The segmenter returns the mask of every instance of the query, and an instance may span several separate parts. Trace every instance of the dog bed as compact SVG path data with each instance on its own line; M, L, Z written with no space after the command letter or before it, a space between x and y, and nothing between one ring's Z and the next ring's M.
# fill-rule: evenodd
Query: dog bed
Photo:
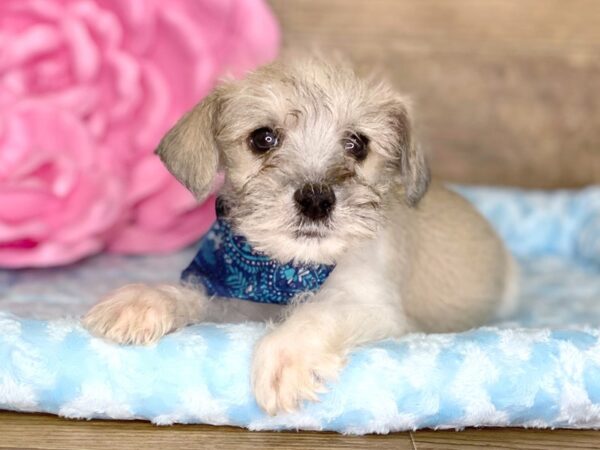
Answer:
M298 412L269 417L256 406L249 384L249 367L254 343L266 331L263 325L251 323L238 325L199 324L168 335L153 347L121 347L89 335L75 320L104 292L129 281L174 281L193 256L194 248L167 257L132 257L100 256L70 268L0 272L0 409L45 412L72 418L140 419L163 425L175 423L229 424L257 430L299 429L330 430L353 434L376 433L423 428L460 428L470 426L502 426L600 428L600 186L580 191L536 192L488 188L457 188L491 220L519 260L521 272L521 300L518 313L507 320L458 334L413 334L397 340L387 340L359 348L350 355L347 366L319 403L306 403Z

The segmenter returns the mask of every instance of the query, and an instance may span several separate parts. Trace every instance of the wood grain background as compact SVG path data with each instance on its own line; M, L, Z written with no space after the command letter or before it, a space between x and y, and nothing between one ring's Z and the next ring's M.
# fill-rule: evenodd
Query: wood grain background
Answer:
M285 48L301 48L313 46L340 51L352 58L360 71L381 70L399 90L409 95L414 101L419 138L427 150L435 176L454 181L549 188L554 187L573 187L600 182L600 0L269 0L282 25Z

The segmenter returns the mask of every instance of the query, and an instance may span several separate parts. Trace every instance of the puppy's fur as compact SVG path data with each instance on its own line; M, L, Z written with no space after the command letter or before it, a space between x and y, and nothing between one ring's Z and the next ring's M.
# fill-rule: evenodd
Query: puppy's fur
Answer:
M509 304L514 295L512 259L486 221L462 198L433 182L429 188L429 173L423 153L413 141L409 111L405 101L385 84L359 79L349 67L330 63L320 58L304 58L293 62L283 61L259 69L243 80L224 83L177 123L160 144L157 152L172 173L200 199L208 195L219 167L226 173L221 195L230 212L232 226L256 248L279 260L337 264L321 289L284 312L282 307L230 299L208 299L201 287L129 285L111 294L89 312L83 321L92 332L121 343L147 344L175 329L197 321L273 320L279 323L256 346L251 379L257 401L268 413L294 409L302 399L314 400L324 381L336 377L348 352L358 344L417 331L438 332L463 330L480 325ZM295 190L307 183L325 183L335 191L336 203L327 221L303 221L293 198ZM280 137L279 147L259 155L248 146L251 132L262 127L271 127ZM345 151L342 139L356 133L368 138L368 155L361 161Z

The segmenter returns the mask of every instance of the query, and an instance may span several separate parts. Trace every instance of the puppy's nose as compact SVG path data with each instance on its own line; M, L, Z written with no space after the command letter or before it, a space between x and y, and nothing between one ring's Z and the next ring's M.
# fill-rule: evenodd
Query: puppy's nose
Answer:
M335 203L335 194L332 188L328 185L322 184L309 183L304 185L294 193L294 199L300 212L306 217L315 221L326 219L330 214Z

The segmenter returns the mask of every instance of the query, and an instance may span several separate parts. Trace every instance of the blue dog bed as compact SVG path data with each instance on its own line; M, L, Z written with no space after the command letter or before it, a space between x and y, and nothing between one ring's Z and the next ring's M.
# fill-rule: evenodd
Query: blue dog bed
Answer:
M531 192L485 188L459 188L493 223L516 255L521 265L521 307L512 319L458 334L414 335L367 345L353 352L338 382L331 384L319 403L307 403L297 412L268 417L256 405L249 386L249 369L253 345L266 332L261 324L223 325L201 324L173 333L152 347L122 347L90 336L75 320L105 291L129 281L175 281L194 253L194 248L166 257L131 258L100 256L68 269L0 271L0 396L0 409L46 412L72 418L143 419L162 425L176 423L202 423L235 425L257 430L303 429L330 430L353 434L376 433L422 428L460 428L470 426L503 426L599 428L600 420L600 186L581 191Z

